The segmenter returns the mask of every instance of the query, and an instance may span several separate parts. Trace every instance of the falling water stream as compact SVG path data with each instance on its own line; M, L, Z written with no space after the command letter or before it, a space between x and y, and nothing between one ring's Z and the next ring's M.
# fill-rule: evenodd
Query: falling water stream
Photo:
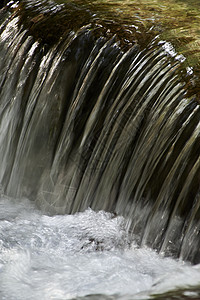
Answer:
M191 85L197 77L191 76L193 68L185 67L185 57L177 53L171 44L157 37L151 29L140 28L130 24L126 26L105 20L101 20L89 9L75 1L59 4L52 1L38 1L25 0L11 2L0 11L0 163L0 181L1 185L0 206L0 298L5 300L48 299L200 299L200 271L199 209L200 203L200 106L196 95L191 93ZM111 31L123 27L116 35Z

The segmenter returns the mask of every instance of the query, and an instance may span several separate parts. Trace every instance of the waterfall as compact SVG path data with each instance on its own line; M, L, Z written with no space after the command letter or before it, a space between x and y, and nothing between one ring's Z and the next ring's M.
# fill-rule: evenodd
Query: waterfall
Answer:
M111 211L126 217L128 230L136 235L140 245L148 245L167 254L197 263L200 259L199 245L200 165L200 105L194 98L187 97L184 85L177 72L182 66L179 60L168 55L164 47L153 40L144 49L136 43L124 50L115 36L105 37L96 35L97 29L88 24L70 32L50 46L45 44L31 36L28 29L20 24L18 14L11 14L6 10L1 10L0 45L0 181L5 194L18 198L26 197L36 202L39 208L50 214L66 214L84 210L89 207L95 210Z

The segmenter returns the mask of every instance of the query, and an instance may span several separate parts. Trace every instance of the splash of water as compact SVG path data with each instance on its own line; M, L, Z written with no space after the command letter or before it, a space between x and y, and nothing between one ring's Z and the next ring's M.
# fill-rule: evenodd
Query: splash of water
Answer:
M2 71L0 75L0 159L1 163L0 181L7 195L20 198L25 197L36 202L40 209L51 214L67 214L86 210L89 206L94 210L113 211L126 217L128 221L127 227L132 234L137 234L138 245L148 245L162 252L198 263L200 258L198 233L200 228L199 217L199 191L200 157L199 152L200 130L200 107L196 100L186 98L185 90L176 72L180 65L180 59L169 57L169 53L163 45L157 45L154 39L144 50L133 43L128 50L124 51L114 36L103 38L95 33L100 29L88 24L76 30L71 30L51 46L44 45L40 40L36 41L27 28L19 26L19 17L15 14L8 17L6 11L0 30L1 37L0 50L0 67ZM38 1L37 11L42 19L49 9L49 16L55 15L62 10L62 6L54 7L52 0L47 8L41 5L47 1ZM24 1L26 7L32 8L33 1ZM33 19L34 24L40 21Z
M50 216L44 215L38 211L32 202L26 199L11 199L1 196L0 204L0 298L6 300L16 299L21 300L29 299L33 300L40 299L81 299L90 294L90 299L108 299L109 295L113 299L150 299L151 295L158 294L182 288L186 290L199 284L199 277L200 271L199 266L194 266L168 258L164 258L148 248L138 248L133 240L131 241L125 226L125 221L123 217L101 211L97 213L89 209L84 212L73 215L59 216L61 215ZM98 298L95 294L102 294Z

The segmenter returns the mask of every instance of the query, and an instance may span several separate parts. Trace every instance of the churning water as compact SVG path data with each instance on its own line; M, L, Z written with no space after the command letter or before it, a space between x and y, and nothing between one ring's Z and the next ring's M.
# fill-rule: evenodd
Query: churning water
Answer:
M75 299L90 295L89 299L149 299L152 294L159 294L182 287L185 291L183 295L195 296L194 292L188 292L187 289L200 283L200 265L192 266L184 262L162 257L149 248L138 248L133 240L129 241L129 236L126 230L124 218L103 211L95 212L90 209L74 215L54 216L44 215L34 207L33 203L26 199L17 200L2 197L0 201L0 299L12 300L40 299L44 300L55 299Z

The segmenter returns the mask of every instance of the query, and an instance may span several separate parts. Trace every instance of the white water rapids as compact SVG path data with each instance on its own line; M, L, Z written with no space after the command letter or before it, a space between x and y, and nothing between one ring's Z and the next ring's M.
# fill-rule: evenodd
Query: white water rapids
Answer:
M26 199L16 200L2 196L0 202L0 296L1 300L72 299L92 295L90 299L108 299L107 296L113 295L112 299L149 299L152 294L159 294L182 287L186 288L200 284L200 265L192 266L190 264L168 258L164 258L148 248L138 248L133 242L129 243L129 238L125 228L125 219L102 211L96 212L89 209L84 212L73 215L65 215L47 216L38 211L32 202Z

